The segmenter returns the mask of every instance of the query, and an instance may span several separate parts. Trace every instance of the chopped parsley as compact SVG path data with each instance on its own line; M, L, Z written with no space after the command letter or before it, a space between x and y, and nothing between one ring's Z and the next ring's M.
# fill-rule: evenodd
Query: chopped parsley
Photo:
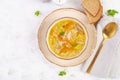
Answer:
M108 16L112 16L112 17L116 15L114 14L118 14L118 11L117 11L113 9L109 9L108 11L107 9L107 14Z
M60 34L62 37L65 33L66 32L60 32Z
M42 13L41 12L37 10L35 13L36 16L38 16Z
M65 76L66 75L66 71L64 70L65 71L60 71L58 75L61 76Z
M79 44L76 43L71 46L74 47L75 47Z

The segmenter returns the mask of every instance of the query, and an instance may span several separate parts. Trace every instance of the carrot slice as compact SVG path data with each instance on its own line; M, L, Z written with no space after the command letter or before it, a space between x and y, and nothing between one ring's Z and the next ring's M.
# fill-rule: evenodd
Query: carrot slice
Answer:
M73 42L72 41L67 39L66 37L64 40L64 41L72 45Z
M73 50L72 46L71 48L69 48L65 46L60 50L60 53L65 53L65 52Z
M63 39L61 35L58 35L58 38L61 42Z
M51 35L53 35L54 31L55 30L51 29L50 34Z
M68 30L72 27L70 26L74 24L73 22L69 22L64 28L66 29L64 30Z

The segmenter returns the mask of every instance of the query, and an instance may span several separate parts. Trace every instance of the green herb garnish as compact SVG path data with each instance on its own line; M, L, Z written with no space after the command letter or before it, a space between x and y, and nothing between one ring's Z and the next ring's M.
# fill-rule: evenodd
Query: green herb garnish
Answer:
M119 12L113 9L109 9L108 11L107 9L107 15L110 16L116 16L114 15L118 13Z
M65 71L60 71L59 74L59 76L65 76L66 75L66 71L64 70Z
M42 13L40 11L36 11L35 14L37 16L38 16Z
M62 37L65 33L66 32L60 32L60 34Z
M71 46L74 47L75 47L79 44L76 43Z

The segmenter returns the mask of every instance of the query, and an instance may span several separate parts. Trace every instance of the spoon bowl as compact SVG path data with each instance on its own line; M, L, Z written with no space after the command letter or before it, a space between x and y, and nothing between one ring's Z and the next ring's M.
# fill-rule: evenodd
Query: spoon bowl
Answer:
M107 24L105 28L103 30L103 38L109 39L110 38L114 36L117 30L117 24L114 22L110 22L112 23Z

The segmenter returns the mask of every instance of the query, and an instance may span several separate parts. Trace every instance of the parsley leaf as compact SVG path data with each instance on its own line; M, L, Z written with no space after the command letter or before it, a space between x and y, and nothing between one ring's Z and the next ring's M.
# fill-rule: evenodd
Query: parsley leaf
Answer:
M73 46L71 47L75 47L79 44L75 43L71 45Z
M37 10L35 13L36 16L38 16L42 13L41 12Z
M62 36L66 33L64 32L63 32L58 33Z
M107 9L107 15L110 16L114 17L116 13L117 14L119 12L113 9L109 9L108 11Z
M60 71L59 74L59 76L65 76L66 75L66 71L64 70L65 71Z

